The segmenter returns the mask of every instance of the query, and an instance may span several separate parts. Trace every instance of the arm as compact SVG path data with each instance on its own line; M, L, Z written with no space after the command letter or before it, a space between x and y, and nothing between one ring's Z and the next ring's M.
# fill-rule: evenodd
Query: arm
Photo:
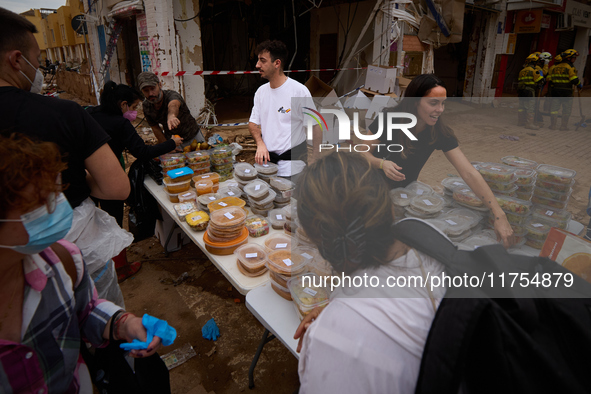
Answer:
M114 321L112 316L105 326L103 333L103 338L109 340L112 328L113 340L123 340L127 342L131 342L135 339L144 342L147 338L147 332L142 322L142 319L128 312L124 312L117 315ZM161 344L161 339L155 335L146 350L139 350L135 349L130 351L130 355L133 357L142 358L150 356L155 353Z
M249 131L255 141L257 145L257 148L255 156L255 163L262 164L270 161L270 157L265 143L262 138L262 132L260 126L252 122L249 122Z
M166 138L163 132L161 127L158 125L152 125L151 128L156 138L159 143L162 143L166 141Z
M481 175L470 163L459 147L453 149L444 153L449 162L454 166L460 175L468 185L474 192L492 212L494 216L494 229L498 239L502 241L506 249L514 243L513 236L513 230L508 222L505 214L499 205L490 188L484 180Z
M123 170L119 161L115 156L108 144L104 144L84 161L87 172L87 182L91 190L91 195L97 198L108 200L125 200L128 196L130 192L130 184L127 175Z
M324 306L320 307L315 307L308 315L306 315L296 330L294 335L294 339L299 339L297 350L298 354L301 350L303 343L304 334L310 326L318 317L324 308Z
M406 179L405 175L401 172L402 168L392 161L388 160L384 160L381 158L374 156L372 152L376 149L375 146L370 146L370 150L366 152L360 152L370 163L373 168L378 169L384 171L385 175L390 179L397 181L402 181ZM361 144L365 141L361 141L355 134L352 138L354 144ZM367 134L371 134L370 133L369 129Z
M147 160L172 151L183 141L179 137L174 137L171 139L153 146L146 145L142 138L137 134L134 128L129 121L126 120L123 125L123 129L121 132L124 142L125 147L129 150L132 155L137 158L143 160Z
M169 130L172 130L176 128L180 125L180 120L178 119L179 109L180 111L181 102L178 100L171 100L168 105L168 119L167 121Z
M312 164L318 159L319 155L319 149L322 142L322 132L319 126L314 124L313 129L313 145L312 157L308 159L308 165Z

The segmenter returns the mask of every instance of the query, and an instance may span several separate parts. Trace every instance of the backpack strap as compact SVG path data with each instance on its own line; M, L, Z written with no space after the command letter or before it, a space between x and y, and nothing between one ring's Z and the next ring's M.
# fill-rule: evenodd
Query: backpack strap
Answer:
M74 260L72 256L68 250L64 246L57 242L50 246L53 251L58 257L62 263L67 273L70 277L72 281L74 288L78 282L77 280L78 278L77 271Z

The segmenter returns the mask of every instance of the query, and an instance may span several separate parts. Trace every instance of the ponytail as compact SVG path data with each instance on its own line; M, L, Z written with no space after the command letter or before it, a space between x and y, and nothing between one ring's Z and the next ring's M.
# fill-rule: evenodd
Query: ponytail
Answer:
M123 115L119 104L125 100L130 105L142 97L135 89L123 84L118 84L112 81L108 81L104 87L100 98L101 100L101 106L104 112L115 115Z

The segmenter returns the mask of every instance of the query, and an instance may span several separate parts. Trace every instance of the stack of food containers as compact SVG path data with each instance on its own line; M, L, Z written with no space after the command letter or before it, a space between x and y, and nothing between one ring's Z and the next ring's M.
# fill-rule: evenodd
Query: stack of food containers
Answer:
M394 205L395 221L402 220L405 216L405 208L409 206L411 201L416 195L414 191L411 191L405 188L397 188L390 191L390 197Z
M211 181L212 183L211 192L215 193L219 190L220 174L213 172L214 173L210 173L212 172L200 175L193 176L192 180L193 186L198 183L202 180L207 181ZM206 185L209 182L205 182ZM207 193L202 193L205 194Z
M251 209L254 214L258 214L265 217L268 215L268 211L274 207L273 202L276 196L276 194L267 183L259 179L250 182L244 187L244 191L248 198L249 204Z
M168 171L179 168L184 167L186 158L183 153L170 153L168 154L162 155L159 157L160 161L160 164L162 168L162 175L165 176Z
M204 194L197 197L197 201L199 205L200 210L204 211L209 212L208 204L221 198L222 198L220 194L216 193L207 193L209 194Z
M497 239L493 232L492 236L489 229L489 231L481 231L472 235L464 240L457 245L460 250L466 250L470 251L475 249L481 246L497 244Z
M268 212L268 218L273 228L274 229L278 230L282 230L284 228L284 224L286 220L286 218L284 214L283 209L273 209Z
M425 194L421 195L418 195L411 200L409 205L406 207L405 212L406 217L414 217L424 219L434 218L440 215L444 204L444 200L439 194Z
M197 202L196 200L197 196L196 192L194 190L190 190L179 194L178 197L180 203L187 202Z
M185 154L187 161L189 167L193 170L196 175L204 174L210 172L211 163L210 160L210 156L208 151L194 151L192 152L188 152Z
M206 248L210 253L218 255L225 255L232 254L235 249L247 242L248 235L248 231L244 226L246 218L246 214L242 208L236 207L227 207L211 212L209 224L203 238Z
M467 187L467 185L464 180L460 177L454 177L456 176L452 177L448 177L442 180L441 182L442 188L443 186L444 195L452 197L454 189L460 187Z
M456 203L464 207L478 211L485 212L489 211L488 207L486 207L482 201L468 186L464 187L460 186L455 188L453 192L453 198Z
M289 235L293 235L296 231L298 226L296 222L297 214L297 205L291 203L283 208L283 213L285 217L284 227L284 232Z
M572 216L571 213L565 210L559 210L552 208L547 207L540 205L535 205L531 208L532 218L535 220L550 224L552 228L553 227L562 229L566 229L570 220Z
M172 170L168 170L167 175L163 179L164 188L171 202L175 203L179 203L179 195L188 191L189 192L192 173L192 171L190 168L183 167Z
M288 205L295 190L295 184L289 180L279 177L272 177L269 179L269 183L272 189L276 194L274 201L274 208L282 208Z
M533 189L537 174L535 169L538 167L538 163L532 160L515 156L506 156L501 159L501 162L506 165L516 168L515 173L516 180L515 181L517 188L515 197L520 199L529 201L533 193Z
M269 222L267 219L259 215L251 215L246 219L245 224L250 236L256 238L263 236L268 234L270 229Z
M513 229L518 245L526 242L523 237L527 235L525 225L530 216L530 212L532 207L532 202L506 196L497 195L495 196L498 203L506 215L507 220ZM493 228L495 219L491 212L489 216L489 225Z
M516 184L515 167L508 166L503 164L493 163L479 163L479 171L493 192L495 194L499 194L516 197L516 192L518 188Z
M546 222L541 221L532 217L527 220L525 224L525 228L527 231L526 240L525 244L533 248L538 249L542 248L552 226Z
M408 190L412 192L417 196L427 195L432 194L434 193L433 189L428 185L422 182L418 181L415 181L404 187Z
M213 171L219 174L221 182L233 177L233 158L232 149L228 146L222 146L220 147L216 147L211 153L211 161L213 165Z
M208 210L212 213L217 210L229 207L235 207L243 209L246 213L248 212L244 209L245 201L239 198L235 197L223 197L219 199L214 201L213 201L208 204Z
M278 171L278 165L270 162L266 163L261 165L255 163L253 167L257 170L258 176L259 178L267 182L271 179L269 178L276 176L276 175Z
M551 165L541 164L537 169L538 175L532 198L532 203L560 210L565 210L568 204L572 191L572 187L575 182L576 171Z
M482 228L480 224L482 217L480 214L473 210L465 208L454 208L441 215L438 219L446 223L445 229L443 231L452 241L457 243L460 242L474 234Z
M293 277L287 281L287 286L293 300L293 304L300 319L301 320L311 312L314 308L328 306L329 298L329 292L327 288L323 286L323 282L319 276L312 273L308 273Z
M237 258L237 265L240 272L246 276L251 277L257 277L263 275L268 269L266 266L267 253L264 248L256 244L246 244L236 249L234 252Z
M256 179L258 173L256 169L252 165L248 163L237 163L234 168L234 175L235 179L247 183Z
M508 166L521 168L526 169L534 169L534 170L538 167L538 163L532 160L515 156L506 156L501 159L502 163Z
M292 277L296 276L305 272L308 264L311 258L307 258L304 254L310 256L297 248L287 249L283 249L269 250L267 258L267 267L269 270L272 288L278 294L288 300L292 300L290 292L287 285L287 281Z

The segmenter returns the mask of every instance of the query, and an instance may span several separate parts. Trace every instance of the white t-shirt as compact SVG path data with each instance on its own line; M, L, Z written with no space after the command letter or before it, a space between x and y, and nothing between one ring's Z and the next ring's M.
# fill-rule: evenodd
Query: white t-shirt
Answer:
M300 393L386 393L407 394L414 393L424 346L435 312L426 289L409 287L400 289L397 297L390 296L389 292L380 288L336 290L331 297L331 302L306 332L299 362ZM422 276L416 250L410 250L407 254L385 265L355 273L351 275L376 275L383 284L388 276ZM445 269L441 263L419 252L426 274L439 275ZM445 292L445 288L438 288L433 294L438 306Z
M269 152L274 152L280 155L305 141L307 137L303 106L315 109L311 95L306 86L288 77L286 81L279 87L274 89L267 83L258 88L254 97L254 106L249 121L261 126L263 140ZM278 176L290 176L301 172L305 166L305 162L298 160L279 161ZM292 101L293 97L302 99Z

